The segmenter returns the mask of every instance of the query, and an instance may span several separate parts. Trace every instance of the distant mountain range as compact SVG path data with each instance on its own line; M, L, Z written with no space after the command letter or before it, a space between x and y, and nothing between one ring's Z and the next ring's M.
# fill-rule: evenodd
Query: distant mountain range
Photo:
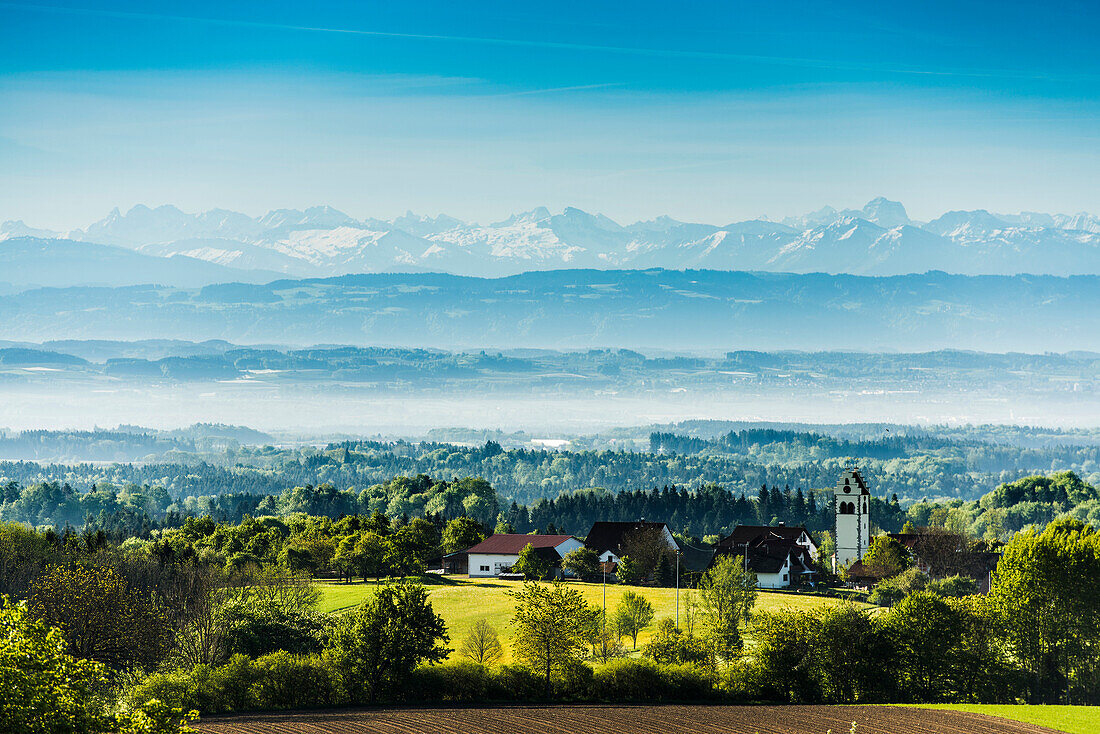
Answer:
M929 223L910 220L902 203L879 197L858 210L825 209L781 222L756 220L720 225L681 222L665 217L623 226L604 216L570 208L556 215L541 207L485 226L442 215L434 218L410 214L390 220L359 220L330 207L272 211L258 218L222 209L191 215L171 206L136 206L124 214L117 209L88 227L63 234L30 227L18 221L0 224L0 257L12 250L0 280L37 285L111 284L153 282L181 286L230 280L257 282L273 276L322 277L371 272L436 272L493 277L564 268L627 269L661 268L890 275L938 270L963 274L1100 274L1100 217L1091 215L993 214L983 210L949 212ZM35 256L47 258L53 264L78 258L73 275L35 268ZM153 258L128 261L115 249L90 250L92 243ZM114 279L93 263L113 258ZM152 264L168 257L176 263L161 273ZM196 271L196 260L225 270ZM89 243L82 254L72 242Z
M230 281L256 283L269 281L282 276L276 272L257 269L242 269L183 255L154 256L122 247L67 240L20 236L0 241L0 293L21 291L36 287L63 287L79 285L112 286L152 283L186 288Z
M189 289L157 287L37 289L0 297L0 339L33 342L70 339L222 339L241 344L312 345L322 343L452 348L538 348L581 349L600 347L677 350L793 349L913 352L946 348L1029 352L1085 350L1100 351L1100 276L960 276L938 272L888 277L812 274L807 275L688 270L588 270L533 272L493 279L437 274L372 274L254 284L230 283Z

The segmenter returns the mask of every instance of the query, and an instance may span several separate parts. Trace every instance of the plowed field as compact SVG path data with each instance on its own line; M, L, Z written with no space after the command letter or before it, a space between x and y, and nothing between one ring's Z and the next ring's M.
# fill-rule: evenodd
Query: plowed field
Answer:
M1053 729L972 713L899 707L771 706L520 706L485 708L404 708L256 714L207 718L197 726L205 734L422 734L769 734L847 734L855 721L858 734L1050 734Z

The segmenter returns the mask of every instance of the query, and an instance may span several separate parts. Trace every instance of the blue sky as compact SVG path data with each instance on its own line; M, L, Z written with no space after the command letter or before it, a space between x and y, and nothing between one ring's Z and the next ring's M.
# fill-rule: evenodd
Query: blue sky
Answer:
M1100 12L1096 3L803 3L259 2L56 2L0 4L0 219L24 219L33 226L74 227L99 217L115 206L174 203L191 212L219 206L260 214L271 208L329 203L357 216L391 217L408 209L487 221L539 205L579 207L628 221L667 213L680 219L723 222L760 216L780 217L823 206L858 206L879 193L903 201L915 217L932 218L948 208L1100 212L1100 56L1097 52Z

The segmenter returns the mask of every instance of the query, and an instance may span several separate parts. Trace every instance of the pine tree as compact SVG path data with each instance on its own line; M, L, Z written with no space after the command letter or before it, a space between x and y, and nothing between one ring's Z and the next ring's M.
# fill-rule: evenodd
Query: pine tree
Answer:
M675 571L672 563L667 553L662 553L658 561L655 572L655 576L657 581L660 586L667 587L673 586L675 582Z

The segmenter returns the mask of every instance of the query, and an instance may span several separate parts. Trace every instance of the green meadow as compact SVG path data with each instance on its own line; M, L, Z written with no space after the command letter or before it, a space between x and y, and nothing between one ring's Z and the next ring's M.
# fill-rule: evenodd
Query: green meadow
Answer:
M451 639L450 646L455 648L478 619L485 618L496 628L506 649L504 661L509 661L512 632L509 622L514 610L514 602L507 592L520 587L520 582L502 581L494 579L469 579L463 576L429 576L423 579L428 588L433 608L446 622ZM375 589L375 583L319 583L322 594L319 610L326 612L339 612L357 605ZM606 588L606 604L611 615L625 590L634 590L648 599L655 608L655 621L663 617L676 618L676 589L667 588L632 587L609 584ZM755 611L768 611L782 609L806 610L841 603L839 599L777 592L759 591ZM602 606L604 599L604 585L597 583L569 582L571 587L578 589L589 603ZM639 647L648 639L655 625L651 626L639 636ZM684 623L686 590L681 590L680 613ZM624 643L630 648L630 640L624 637Z
M1100 731L1100 707L1092 706L1046 705L959 704L933 704L920 706L923 708L945 709L990 715L1045 727L1070 734L1095 734Z

